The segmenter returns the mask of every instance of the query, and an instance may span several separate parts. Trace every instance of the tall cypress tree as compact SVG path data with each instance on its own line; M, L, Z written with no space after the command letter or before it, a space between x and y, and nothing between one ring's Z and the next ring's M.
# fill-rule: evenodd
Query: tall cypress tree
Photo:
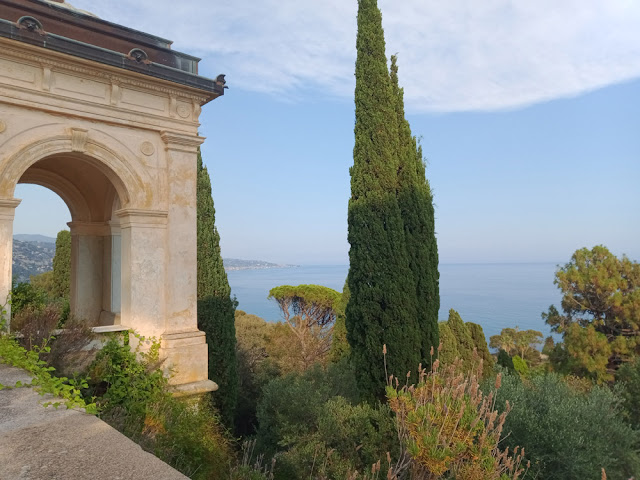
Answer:
M52 275L53 289L53 293L54 297L69 300L70 296L71 272L71 233L67 230L61 230L57 235L55 245L55 253L53 259L53 271Z
M415 371L419 362L422 343L417 318L415 286L406 249L403 222L396 194L399 142L398 122L396 120L396 102L387 65L381 15L376 0L359 0L356 71L354 164L351 168L351 194L348 211L348 231L350 266L348 285L351 296L346 311L347 338L351 347L351 357L356 368L358 384L365 399L381 398L384 394L385 373L382 355L383 344L387 345L387 373L402 377L409 371Z
M405 243L415 284L416 307L421 339L421 358L424 365L431 361L431 346L436 353L439 343L438 314L440 304L439 287L438 256L435 229L433 199L430 187L425 175L425 167L422 154L422 149L417 140L412 134L409 123L405 117L404 110L403 89L399 87L398 76L397 58L394 54L391 58L391 81L395 99L395 110L398 123L399 142L398 153L399 158L397 195L405 232Z
M219 390L213 394L213 401L219 410L222 418L227 426L232 426L237 399L238 384L236 358L235 309L237 305L236 300L231 298L231 292L220 251L220 237L215 224L215 212L210 179L207 169L203 165L201 154L198 151L197 182L197 265L198 328L205 332L208 349L209 378L219 384Z

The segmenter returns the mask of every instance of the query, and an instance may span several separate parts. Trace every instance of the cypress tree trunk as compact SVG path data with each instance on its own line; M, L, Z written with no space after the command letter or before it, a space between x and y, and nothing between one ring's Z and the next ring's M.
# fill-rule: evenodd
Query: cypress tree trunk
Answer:
M350 266L348 285L351 294L346 311L347 338L351 347L351 357L356 368L358 384L364 398L383 398L386 381L382 352L383 344L387 345L387 359L388 373L404 377L408 371L415 371L420 360L421 340L417 318L415 286L405 245L404 228L396 195L397 173L399 165L399 135L395 109L395 99L387 66L381 16L375 0L359 0L355 100L355 130L354 163L351 169L351 195L348 212L348 231Z
M219 390L212 395L213 402L219 410L222 418L227 426L232 427L237 399L238 382L236 361L235 310L238 302L230 297L231 292L220 251L220 238L215 223L215 211L209 174L203 164L200 152L198 152L197 187L197 264L198 328L205 332L208 348L209 379L219 384Z
M391 59L391 81L395 99L395 110L398 123L399 142L398 153L399 159L397 196L404 227L406 248L415 284L416 307L421 339L421 360L425 366L431 363L431 346L434 351L434 361L439 342L438 315L440 300L437 244L435 234L433 199L429 184L425 177L425 167L422 155L422 149L411 132L409 123L405 118L403 96L403 89L399 88L397 60L395 54Z

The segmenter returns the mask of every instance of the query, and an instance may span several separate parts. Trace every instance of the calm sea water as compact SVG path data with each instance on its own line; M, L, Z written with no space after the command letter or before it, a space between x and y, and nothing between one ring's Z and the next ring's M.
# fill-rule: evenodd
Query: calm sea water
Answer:
M482 326L487 337L500 333L503 328L518 326L522 329L533 329L541 331L545 336L549 334L549 329L539 315L552 304L559 306L561 294L553 284L556 263L534 263L530 264L456 264L440 265L440 285L441 303L439 318L445 321L451 308L457 310L465 321L475 322ZM282 317L275 302L267 300L269 290L277 285L320 284L342 292L349 266L310 266L257 270L241 270L228 272L229 283L239 302L239 309L259 316L269 321L280 321Z

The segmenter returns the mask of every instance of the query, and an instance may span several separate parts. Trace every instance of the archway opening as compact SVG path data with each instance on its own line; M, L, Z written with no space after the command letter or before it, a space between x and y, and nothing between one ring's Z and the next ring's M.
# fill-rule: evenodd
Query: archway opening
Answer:
M71 315L93 327L116 325L120 324L122 270L121 265L121 240L119 219L113 214L120 206L120 198L111 179L113 173L91 158L77 153L51 155L34 163L20 177L18 184L39 185L57 194L69 210L66 216L59 206L42 205L39 212L16 211L18 216L26 215L36 223L38 216L46 216L47 223L51 221L65 223L71 234L70 277L69 301ZM15 194L19 197L22 192L30 194L35 188L18 186ZM28 229L37 234L38 226L34 225ZM19 224L24 226L24 219L18 218Z

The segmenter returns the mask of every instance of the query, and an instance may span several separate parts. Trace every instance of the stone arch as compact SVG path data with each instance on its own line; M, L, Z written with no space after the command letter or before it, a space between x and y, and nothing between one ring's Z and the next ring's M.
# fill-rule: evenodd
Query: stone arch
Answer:
M72 218L78 221L87 222L91 220L91 213L87 202L82 193L74 184L63 177L47 170L41 169L33 165L26 171L20 179L20 183L24 183L38 185L46 188L54 192L63 200L70 212Z
M104 174L112 183L124 208L148 208L154 204L153 188L150 188L151 181L148 174L130 149L115 138L96 129L89 129L69 127L63 124L48 124L22 131L5 142L0 148L3 160L0 160L0 197L12 198L18 181L31 166L45 158L62 154L79 154Z

